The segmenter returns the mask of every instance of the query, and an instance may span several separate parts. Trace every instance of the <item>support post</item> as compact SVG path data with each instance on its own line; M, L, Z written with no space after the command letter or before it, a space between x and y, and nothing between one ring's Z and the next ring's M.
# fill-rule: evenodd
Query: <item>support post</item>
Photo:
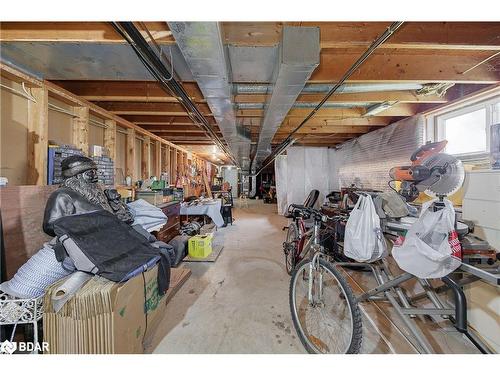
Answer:
M170 147L169 145L165 145L164 157L162 160L164 164L163 169L163 171L167 172L169 175L169 183L171 183L172 178L171 174L170 161Z
M75 117L73 120L73 144L78 148L82 150L84 155L89 155L89 107L74 107L74 114L79 117Z
M150 142L150 138L149 136L145 136L143 141L142 144L142 156L141 175L143 180L148 179L151 175L151 165Z
M160 141L156 141L155 144L155 156L156 154L155 161L155 175L159 178L160 178L162 171L162 145Z
M126 176L130 176L132 178L133 182L137 181L138 177L139 171L136 171L135 164L136 151L135 148L135 130L132 128L127 129L126 144L127 149L126 156Z
M177 178L177 150L173 148L172 152L171 171L172 171L171 176L172 174L172 181L171 183L176 186Z
M108 149L109 154L110 158L114 161L116 161L116 121L114 120L106 119L105 123L107 127L104 131L104 147Z
M27 183L30 185L47 185L48 135L48 90L45 86L38 88L32 88L31 93L37 102L28 101L28 170Z

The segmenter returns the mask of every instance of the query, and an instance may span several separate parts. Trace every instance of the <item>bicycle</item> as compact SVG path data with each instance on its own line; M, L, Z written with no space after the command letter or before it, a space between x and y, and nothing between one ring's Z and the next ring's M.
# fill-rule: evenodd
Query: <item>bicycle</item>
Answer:
M285 267L288 274L291 275L296 266L304 257L303 251L306 238L311 235L312 231L310 228L309 232L306 228L305 222L299 210L294 210L290 205L288 211L285 217L293 219L291 223L288 226L283 228L283 230L287 229L286 241L283 244L283 249L285 256Z
M342 274L330 263L323 247L320 242L320 233L321 225L329 220L338 221L341 217L329 217L316 210L298 205L290 205L289 213L300 222L312 217L314 221L313 227L307 231L302 232L300 238L301 243L299 254L303 259L293 270L290 282L289 300L293 324L302 343L309 353L323 353L354 354L360 351L362 336L362 323L360 310L351 288Z
M470 276L458 281L449 276L441 277L443 284L434 288L427 279L421 279L407 272L392 274L387 259L378 260L372 263L361 263L351 260L344 261L336 259L339 254L326 253L320 242L320 225L330 220L336 222L346 220L343 215L330 217L310 208L292 204L290 211L304 219L312 217L315 225L310 230L302 251L309 256L296 266L290 281L289 300L293 324L302 343L309 353L320 353L355 354L359 352L362 340L362 324L359 303L387 301L415 341L410 344L420 353L434 353L434 348L412 318L419 316L430 316L437 315L448 319L459 333L463 333L474 346L482 353L492 353L491 349L472 331L468 329L467 316L467 301L462 287L478 279L482 279L496 286L500 285L500 277L497 269L485 271L464 263L455 273L470 273ZM356 271L371 272L378 286L355 295L341 272L345 268ZM400 285L410 280L414 280L422 286L423 292L410 296ZM438 294L447 291L451 292L453 303L442 300ZM419 306L415 303L425 298L432 306Z

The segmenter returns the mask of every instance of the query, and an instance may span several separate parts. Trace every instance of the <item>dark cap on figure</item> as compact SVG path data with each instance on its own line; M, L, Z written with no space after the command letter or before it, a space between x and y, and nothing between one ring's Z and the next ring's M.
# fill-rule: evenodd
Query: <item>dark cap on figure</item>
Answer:
M75 176L88 170L94 169L97 170L97 165L89 158L84 156L74 155L69 157L68 157L63 160L61 165L62 169L62 174L63 178L69 178Z

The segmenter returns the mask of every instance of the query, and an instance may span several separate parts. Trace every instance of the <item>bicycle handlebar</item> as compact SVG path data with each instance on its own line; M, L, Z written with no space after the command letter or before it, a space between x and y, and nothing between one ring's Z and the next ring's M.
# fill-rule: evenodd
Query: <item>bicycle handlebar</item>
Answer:
M312 208L306 207L303 205L291 204L288 208L288 212L290 213L294 213L298 211L299 214L303 216L304 213L309 217L313 216L316 220L325 222L329 220L333 221L337 221L342 219L344 217L341 215L329 216L317 210Z

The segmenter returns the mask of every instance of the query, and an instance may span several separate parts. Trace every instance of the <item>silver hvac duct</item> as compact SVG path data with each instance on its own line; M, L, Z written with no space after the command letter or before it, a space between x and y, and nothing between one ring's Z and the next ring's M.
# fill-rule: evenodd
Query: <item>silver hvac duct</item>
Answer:
M350 108L369 107L375 103L369 102L351 102L347 103L337 102L328 102L323 105L322 109L323 108ZM240 110L257 109L262 109L266 108L265 103L236 103L236 109ZM295 102L291 108L313 108L317 106L319 102Z
M418 90L422 89L426 85L414 83L375 83L371 84L343 84L335 93L358 93L373 92L396 91ZM271 85L265 84L243 84L239 83L233 85L235 94L266 94L270 89ZM306 84L301 93L327 93L333 88L334 84Z
M272 94L266 105L265 113L259 135L256 152L252 164L252 172L267 157L271 154L271 142L277 130L293 105L320 61L320 40L318 27L295 27L285 26L282 31L282 38L278 52L278 60L273 72L272 87Z
M217 22L168 22L169 27L177 43L192 74L205 98L210 109L230 149L235 156L242 170L249 170L250 138L240 129L236 125L236 118L232 96L231 74L226 52L223 44L220 26Z

